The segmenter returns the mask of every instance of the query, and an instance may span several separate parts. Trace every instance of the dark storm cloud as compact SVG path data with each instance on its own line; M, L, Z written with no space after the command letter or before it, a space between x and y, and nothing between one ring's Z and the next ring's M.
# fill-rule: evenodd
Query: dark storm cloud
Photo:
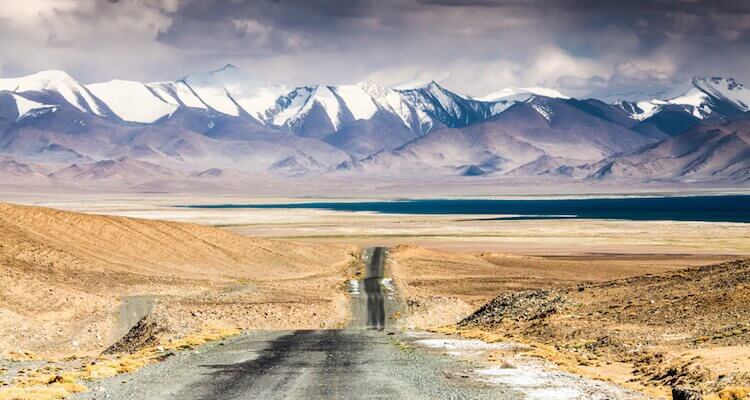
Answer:
M725 74L747 81L750 59L750 1L661 0L620 2L585 0L347 0L313 1L291 0L56 0L10 0L11 6L0 13L9 23L0 23L0 67L4 75L48 68L64 68L86 81L119 77L149 80L166 79L232 62L262 80L296 83L323 82L349 82L366 79L385 84L436 79L457 90L479 95L506 86L547 85L580 94L643 88L658 92L697 74Z
M612 28L621 28L654 41L673 35L682 35L697 38L737 41L747 38L747 34L750 30L750 2L742 0L641 0L619 1L583 0L526 0L522 1L502 0L420 0L421 4L438 6L464 8L469 7L486 7L510 13L523 13L534 16L541 23L554 25L558 28L585 33L605 27ZM734 31L737 35L727 33Z
M636 14L672 12L676 10L681 10L691 12L721 11L730 12L750 12L750 5L741 0L641 0L619 1L585 0L445 0L418 0L422 4L427 4L458 7L476 6L483 7L512 7L553 9L557 11L569 11L579 13Z
M157 40L170 45L213 52L218 51L229 51L254 55L281 53L300 50L310 47L325 47L329 45L335 45L337 41L330 41L331 36L347 30L347 25L356 24L358 18L367 15L364 9L368 4L360 1L328 1L315 3L303 1L243 1L223 2L201 1L187 1L182 3L178 10L171 14L172 24L165 30L157 35Z

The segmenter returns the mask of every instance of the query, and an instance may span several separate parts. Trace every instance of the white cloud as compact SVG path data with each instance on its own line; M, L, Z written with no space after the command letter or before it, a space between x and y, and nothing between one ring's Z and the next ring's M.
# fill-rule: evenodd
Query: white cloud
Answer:
M168 63L176 53L157 41L158 34L170 26L172 18L167 12L179 6L176 0L123 0L115 3L106 1L89 0L11 0L0 6L0 19L7 22L0 25L0 37L13 38L13 40L0 40L0 51L7 56L6 62L18 70L28 73L44 69L64 69L77 76L84 75L84 80L89 76L128 77L128 71L139 73L141 63L144 59L154 62Z
M235 28L242 32L243 36L254 40L257 45L267 45L269 41L271 33L273 29L271 26L263 24L254 19L232 19L231 21Z
M581 78L589 78L595 76L605 76L611 73L611 68L600 61L595 61L589 58L575 57L556 47L546 47L539 51L532 60L530 66L523 71L524 80L540 85L554 85L557 80L564 76L575 76Z

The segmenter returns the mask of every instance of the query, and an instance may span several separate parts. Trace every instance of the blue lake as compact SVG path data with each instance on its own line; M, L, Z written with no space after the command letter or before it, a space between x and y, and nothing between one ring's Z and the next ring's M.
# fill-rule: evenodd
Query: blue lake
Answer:
M277 204L229 204L180 206L192 208L241 208L264 209L319 209L341 211L363 211L390 214L411 214L434 215L457 214L467 215L469 219L505 219L509 220L528 219L584 218L601 219L699 221L724 222L750 222L750 195L717 195L711 196L600 198L562 199L424 199L388 201L342 202L308 202Z

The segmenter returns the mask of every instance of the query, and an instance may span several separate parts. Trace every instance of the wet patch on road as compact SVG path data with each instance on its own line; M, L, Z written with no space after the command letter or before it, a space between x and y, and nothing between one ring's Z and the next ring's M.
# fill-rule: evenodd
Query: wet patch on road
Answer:
M352 298L352 320L350 328L384 330L389 323L389 316L395 312L397 303L394 286L391 279L384 278L384 267L388 249L381 247L366 249L363 256L366 267L366 274L363 280L349 282L349 291Z

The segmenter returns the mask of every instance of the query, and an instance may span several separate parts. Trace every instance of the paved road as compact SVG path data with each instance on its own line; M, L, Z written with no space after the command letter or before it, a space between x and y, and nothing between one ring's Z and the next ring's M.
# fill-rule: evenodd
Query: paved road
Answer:
M389 280L384 281L384 267L387 249L382 247L378 247L365 250L365 278L357 283L356 290L352 290L352 320L349 329L372 329L381 330L385 328L390 316L396 311L398 305L392 290L388 285Z
M366 266L366 276L361 286L363 290L366 298L367 328L382 329L385 327L386 315L384 296L385 296L382 284L384 265L384 256L385 248L379 247L372 250Z
M78 398L84 399L174 399L187 400L210 399L306 399L513 399L522 398L518 393L498 387L489 386L468 378L465 371L472 367L441 355L414 348L408 345L410 338L388 329L388 317L396 303L383 281L383 270L386 248L374 248L367 251L367 271L365 279L357 284L353 294L353 310L355 317L351 328L344 330L277 332L251 332L221 344L213 344L203 347L198 354L185 352L162 363L150 366L126 378L118 377L103 381L100 387Z

